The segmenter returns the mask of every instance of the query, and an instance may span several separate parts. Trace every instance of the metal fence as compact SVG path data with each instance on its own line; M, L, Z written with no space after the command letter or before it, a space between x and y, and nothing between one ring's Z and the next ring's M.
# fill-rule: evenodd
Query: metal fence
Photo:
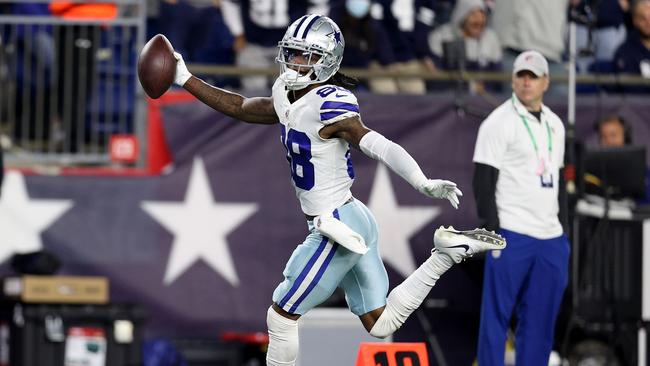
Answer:
M47 15L0 14L0 135L4 136L5 145L10 145L6 157L8 165L19 166L50 165L109 165L109 139L116 134L135 134L140 142L140 165L146 149L144 137L146 133L144 96L137 82L136 68L137 56L145 41L146 2L139 0L123 0L117 2L118 14L116 18L74 20ZM30 3L49 3L45 1L25 0ZM0 5L12 3L4 0L0 0Z

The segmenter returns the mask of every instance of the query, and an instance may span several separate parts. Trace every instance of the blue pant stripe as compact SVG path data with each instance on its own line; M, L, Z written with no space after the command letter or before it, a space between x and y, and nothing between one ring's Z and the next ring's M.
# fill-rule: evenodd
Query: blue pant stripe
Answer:
M321 267L318 271L315 277L306 289L304 293L300 296L292 306L289 311L289 313L293 313L300 304L309 294L313 289L319 281L332 259L339 245L338 244L334 244L332 249L325 260Z
M328 237L323 237L323 239L319 245L318 249L316 251L309 260L307 264L298 277L289 291L282 299L278 305L282 308L286 305L286 302L290 299L300 286L302 282L311 269L318 258L323 251L328 241Z

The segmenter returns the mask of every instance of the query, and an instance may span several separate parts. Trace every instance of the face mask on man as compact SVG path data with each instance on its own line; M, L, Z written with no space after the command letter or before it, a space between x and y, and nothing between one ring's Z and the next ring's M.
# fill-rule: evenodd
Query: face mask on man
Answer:
M349 14L356 18L363 18L368 14L370 6L370 1L366 0L346 0L346 8Z

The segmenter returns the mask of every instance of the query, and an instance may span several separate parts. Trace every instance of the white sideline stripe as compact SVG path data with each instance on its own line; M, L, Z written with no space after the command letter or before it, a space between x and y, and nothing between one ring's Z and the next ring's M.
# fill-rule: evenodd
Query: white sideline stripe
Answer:
M295 302L300 298L307 288L312 282L323 264L323 263L333 248L331 240L328 240L323 250L311 269L307 274L299 287L289 300L286 303L283 308L285 311L289 311Z

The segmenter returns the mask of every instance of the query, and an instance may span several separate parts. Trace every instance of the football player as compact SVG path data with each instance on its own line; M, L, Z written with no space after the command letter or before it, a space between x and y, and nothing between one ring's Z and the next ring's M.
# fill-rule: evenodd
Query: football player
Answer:
M338 72L344 49L344 40L338 26L328 17L313 14L303 16L290 25L278 46L277 62L281 65L281 74L273 85L271 97L248 98L210 85L191 75L180 54L175 54L177 61L175 81L204 103L220 112L244 122L262 124L279 124L295 191L307 220L309 232L304 242L295 249L283 273L285 278L274 291L272 305L267 312L269 343L267 365L294 365L298 352L298 318L328 298L338 286L344 290L350 311L359 316L364 326L373 336L384 338L395 332L421 303L440 276L454 264L476 253L490 249L502 249L506 243L499 235L480 229L469 231L440 228L434 234L435 249L427 260L388 295L388 277L377 248L378 232L374 217L365 205L353 197L350 190L354 177L350 156L350 146L383 163L426 196L448 200L457 209L461 192L452 181L427 178L416 162L402 147L367 127L361 121L357 99L349 89L356 81Z

